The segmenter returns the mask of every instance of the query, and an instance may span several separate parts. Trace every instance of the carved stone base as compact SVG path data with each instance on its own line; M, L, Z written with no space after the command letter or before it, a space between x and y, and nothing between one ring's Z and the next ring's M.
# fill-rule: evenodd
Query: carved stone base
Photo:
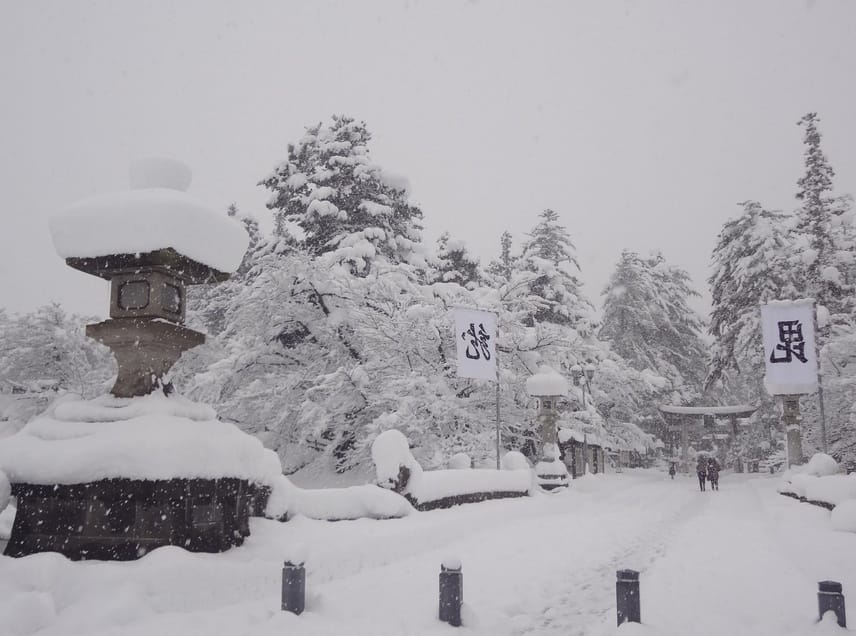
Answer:
M180 325L143 318L116 318L86 326L86 335L110 348L118 363L117 379L110 393L117 397L130 397L147 395L156 389L164 376L184 352L205 342L205 335Z
M46 551L58 552L72 559L133 560L158 547L169 545L178 546L194 552L220 552L242 543L249 532L249 518L265 495L264 490L237 477L216 479L185 479L151 480L112 479L73 485L37 485L18 483L12 485L12 493L17 499L17 511L10 539L4 553L15 557Z

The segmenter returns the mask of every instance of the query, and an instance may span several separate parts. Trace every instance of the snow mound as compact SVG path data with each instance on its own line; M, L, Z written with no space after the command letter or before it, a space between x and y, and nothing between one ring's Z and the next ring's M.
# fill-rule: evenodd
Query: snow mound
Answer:
M16 507L8 504L0 514L0 541L7 541L10 539L16 513Z
M546 366L541 366L538 373L527 378L526 383L526 387L527 393L531 396L563 396L567 395L568 389L568 384L566 379L551 368Z
M0 512L5 510L9 503L11 492L11 486L7 475L0 469Z
M404 497L383 488L373 485L356 486L345 488L313 489L303 489L296 486L285 476L281 475L274 481L265 513L266 517L284 520L299 514L312 519L332 521L367 518L378 519L400 518L412 513L412 506Z
M112 478L146 479L197 478L211 479L226 477L238 478L269 485L282 472L278 460L273 464L258 439L241 431L235 425L217 420L213 410L175 395L169 397L157 392L147 396L125 399L108 396L85 402L66 402L57 406L53 413L34 419L16 434L0 441L0 467L13 483L48 484L76 484ZM107 419L107 413L117 413L114 420Z
M249 242L249 237L240 222L229 217L225 211L215 211L182 190L189 185L191 177L189 168L180 162L158 159L145 159L131 165L131 182L137 189L121 192L96 195L73 204L51 218L50 228L56 252L63 258L90 258L121 254L136 254L171 248L188 257L221 272L234 272L240 264Z
M852 499L839 503L833 510L831 514L831 522L833 530L852 532L856 532L856 499Z

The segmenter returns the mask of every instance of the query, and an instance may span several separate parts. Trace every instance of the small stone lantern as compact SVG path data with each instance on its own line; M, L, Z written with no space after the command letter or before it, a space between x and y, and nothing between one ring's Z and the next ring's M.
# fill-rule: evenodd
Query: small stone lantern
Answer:
M542 488L549 491L568 486L569 478L565 464L561 461L559 456L557 423L558 419L558 404L560 399L567 396L568 388L566 379L549 367L541 367L538 373L527 379L526 384L527 393L536 400L540 435L542 444L541 457L535 467L536 479Z

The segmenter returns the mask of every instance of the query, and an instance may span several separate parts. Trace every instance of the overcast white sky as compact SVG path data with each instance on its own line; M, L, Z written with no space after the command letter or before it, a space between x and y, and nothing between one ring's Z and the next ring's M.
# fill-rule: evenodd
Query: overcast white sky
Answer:
M67 268L53 250L47 225L49 215L87 195L126 188L129 160L155 154L184 159L195 171L190 192L219 209L234 201L242 210L265 218L266 191L256 186L307 126L340 112L366 121L374 135L373 157L385 167L410 179L413 200L423 208L428 241L448 228L486 262L497 255L499 236L507 228L519 241L545 207L555 208L573 235L588 293L596 302L621 249L662 250L670 263L686 268L705 295L710 253L722 223L739 212L736 203L752 197L769 206L792 210L795 183L802 170L801 130L794 124L808 109L820 112L825 151L837 172L837 192L856 193L856 1L562 2L378 2L60 1L25 2L0 0L0 306L19 313L56 299L76 313L107 314L107 284Z

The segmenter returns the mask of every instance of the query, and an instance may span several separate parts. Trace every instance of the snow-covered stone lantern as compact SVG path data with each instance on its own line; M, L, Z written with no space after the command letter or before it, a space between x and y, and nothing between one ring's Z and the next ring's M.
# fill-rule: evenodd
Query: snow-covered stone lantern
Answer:
M568 386L566 379L549 367L542 366L536 374L527 379L526 384L527 393L537 401L539 430L542 444L541 456L535 467L536 478L542 489L549 490L568 486L568 475L566 466L560 459L559 455L557 422L558 418L558 404L560 399L567 396Z
M51 229L56 250L72 268L109 280L111 284L109 320L87 326L86 334L110 348L118 361L118 376L111 393L119 398L151 394L184 351L204 342L204 335L183 326L186 306L186 285L226 280L240 263L248 243L247 232L225 214L218 214L185 192L191 180L190 169L180 162L163 159L148 159L135 161L130 168L132 190L92 197L76 203L52 219Z
M68 399L57 403L0 446L0 470L8 475L18 506L6 555L17 556L47 551L59 552L73 559L133 560L160 546L175 545L194 551L215 552L240 544L249 532L249 517L261 493L282 473L277 456L232 424L219 421L210 407L192 402L165 388L165 375L184 351L204 341L203 335L183 326L186 285L224 280L239 266L249 240L240 224L202 204L184 191L191 181L190 169L172 160L142 160L131 165L132 190L92 197L69 207L50 221L56 251L71 267L111 281L110 320L87 326L87 334L111 348L118 361L118 376L111 393L92 400Z

